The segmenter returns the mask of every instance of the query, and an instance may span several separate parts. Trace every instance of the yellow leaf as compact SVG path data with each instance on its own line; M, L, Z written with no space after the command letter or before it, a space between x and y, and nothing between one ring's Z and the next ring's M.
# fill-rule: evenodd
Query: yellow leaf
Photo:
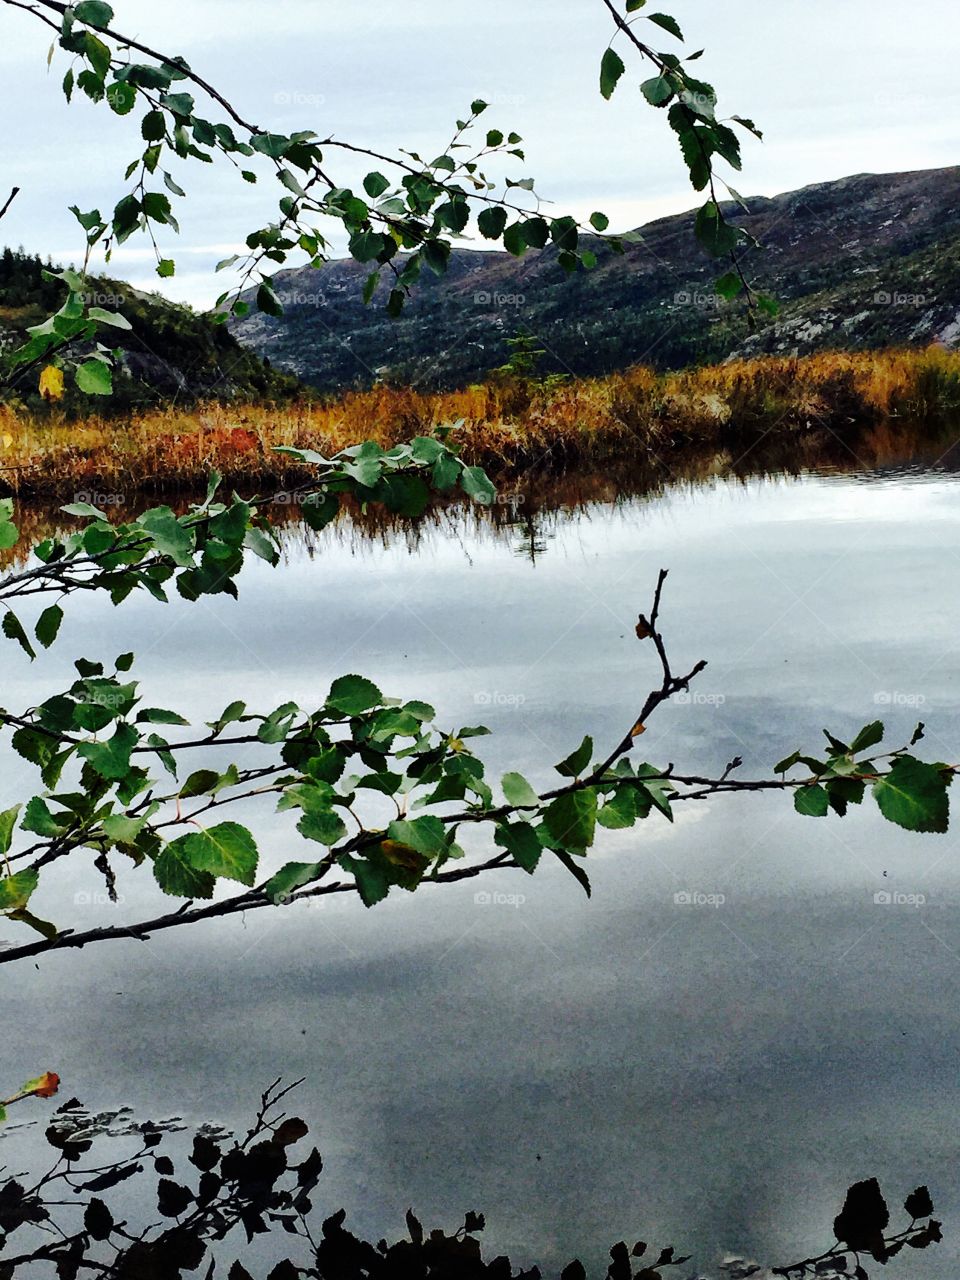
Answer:
M13 444L13 438L10 434L6 433L2 437L2 442L4 447L8 448Z
M47 400L60 400L64 393L64 376L63 371L55 366L51 365L44 368L40 375L39 390L42 397Z

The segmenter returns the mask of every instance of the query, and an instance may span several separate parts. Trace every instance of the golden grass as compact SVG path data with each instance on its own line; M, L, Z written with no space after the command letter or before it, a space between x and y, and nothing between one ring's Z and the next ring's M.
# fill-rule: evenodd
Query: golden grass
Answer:
M271 450L279 444L313 448L328 453L368 438L388 447L446 423L464 420L457 438L466 459L501 474L522 468L561 472L570 466L642 461L666 450L733 447L763 435L787 443L847 434L890 421L925 430L960 417L960 355L934 348L863 353L830 352L801 358L766 357L664 375L640 366L610 376L545 386L517 381L493 382L443 394L385 387L282 408L219 405L156 409L121 419L95 415L76 423L55 412L34 417L0 404L0 483L8 493L60 496L91 488L129 493L196 487L214 466L232 483L288 483L299 473Z

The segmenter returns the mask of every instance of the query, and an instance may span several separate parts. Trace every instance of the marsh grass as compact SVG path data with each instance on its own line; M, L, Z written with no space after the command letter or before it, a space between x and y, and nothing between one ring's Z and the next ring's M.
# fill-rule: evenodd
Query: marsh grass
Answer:
M195 488L214 466L232 483L284 485L304 476L272 451L278 445L313 448L328 453L369 438L387 447L453 422L462 422L456 437L466 459L502 476L533 470L559 475L572 468L657 460L684 451L728 449L733 456L764 438L802 455L824 442L850 440L866 428L903 423L919 434L960 419L960 356L939 348L861 353L823 353L800 358L766 357L664 375L640 366L606 377L549 384L507 378L439 394L387 386L284 407L238 406L168 407L121 417L94 415L77 423L54 410L37 417L0 405L0 483L6 493L63 497L87 488L126 495Z

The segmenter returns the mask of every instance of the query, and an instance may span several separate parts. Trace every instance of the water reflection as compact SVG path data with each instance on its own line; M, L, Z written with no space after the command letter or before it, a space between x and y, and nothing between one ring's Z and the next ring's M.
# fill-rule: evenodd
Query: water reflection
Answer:
M178 1114L236 1127L256 1086L278 1074L308 1077L299 1111L317 1122L334 1203L356 1206L358 1230L376 1237L397 1223L398 1201L415 1203L429 1221L453 1222L469 1203L488 1211L490 1246L519 1260L561 1264L590 1243L596 1259L637 1224L692 1251L705 1272L723 1249L766 1258L804 1257L836 1210L837 1189L873 1174L895 1187L928 1182L947 1223L960 1221L956 994L960 969L960 870L952 837L909 837L864 811L844 821L800 819L780 798L742 797L605 841L595 860L591 904L562 870L485 886L524 903L477 902L473 885L399 896L369 913L348 902L190 929L174 944L125 942L78 959L55 955L3 977L6 1075L19 1080L49 1064L99 1110L122 1098L143 1114ZM444 723L489 723L495 734L483 744L491 775L517 768L539 785L585 732L612 744L649 673L631 630L660 566L672 569L663 622L679 664L706 656L705 704L670 704L644 738L647 756L711 771L739 752L752 768L883 715L898 741L923 717L933 751L955 760L960 734L958 675L960 515L954 453L918 461L875 432L869 468L822 460L798 478L703 460L685 479L664 475L638 492L613 476L530 481L530 502L485 513L447 506L402 530L379 514L346 519L317 538L289 522L282 571L253 563L240 580L240 600L107 603L76 597L57 645L31 668L10 645L2 703L26 707L70 679L72 658L136 649L146 700L210 720L233 695L265 708L289 698L312 705L343 670L368 673L387 693L430 697ZM897 1261L912 1276L953 1278L960 1255L953 1237L940 1249ZM10 804L34 773L5 752L0 805ZM255 815L271 857L298 856L270 812ZM874 895L887 888L925 897L923 907L878 906ZM91 871L81 864L56 894L89 887ZM146 906L131 872L124 911Z
M600 472L558 473L545 466L500 477L496 503L486 509L457 498L438 499L418 521L401 518L378 506L360 507L355 501L345 501L342 516L318 536L301 523L295 502L285 493L271 495L270 520L286 531L288 543L312 555L330 543L358 550L365 544L386 545L400 539L411 552L421 550L435 531L444 539L466 532L472 537L489 536L510 540L518 553L534 562L547 551L558 523L605 508L697 494L703 487L722 482L728 487L806 475L852 479L864 485L885 478L923 481L960 470L960 445L954 433L922 431L908 424L893 422L855 430L844 438L819 428L785 438L773 432L741 451L677 447L665 456L624 457ZM59 502L17 501L17 519L22 535L19 547L0 553L0 567L20 562L27 548L46 537L60 536L77 526L61 514ZM200 495L180 492L160 495L111 495L103 515L114 524L129 520L162 500L181 513Z

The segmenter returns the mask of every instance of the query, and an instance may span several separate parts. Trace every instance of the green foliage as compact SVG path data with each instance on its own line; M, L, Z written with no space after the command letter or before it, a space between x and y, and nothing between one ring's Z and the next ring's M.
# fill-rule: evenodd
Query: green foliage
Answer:
M320 226L331 219L345 235L352 258L371 267L362 295L367 303L375 297L383 268L390 273L385 307L391 316L399 315L423 268L437 277L447 272L453 243L475 222L480 235L517 256L552 243L564 272L593 267L597 254L580 245L580 227L573 217L541 217L533 178L491 177L487 167L496 160L526 161L519 133L479 124L489 105L476 98L440 153L430 162L415 152L377 158L381 165L362 176L360 193L329 179L330 154L358 148L307 130L273 134L246 120L182 58L145 53L146 62L130 61L126 39L113 29L114 9L100 0L86 0L63 10L57 44L73 58L62 84L68 102L77 90L120 117L140 114L138 134L144 148L127 166L126 179L133 184L108 213L72 207L89 249L101 245L108 255L135 234L146 233L155 251L157 276L167 279L176 273L176 259L163 256L156 240L158 229L180 230L171 197L182 200L186 193L168 171L173 159L209 163L219 156L234 164L249 183L271 175L281 186L276 219L248 233L245 254L224 261L221 268L239 266L242 284L219 298L217 320L247 313L242 287L256 278L256 306L271 317L283 312L271 275L296 252L318 266L328 254L329 239ZM638 38L629 22L614 12L618 33L625 33L641 57L653 63L658 75L642 84L644 98L658 109L674 103L669 114L696 189L709 186L711 198L697 223L697 235L711 254L733 253L743 238L720 210L714 185L713 156L740 168L739 143L729 127L716 121L714 89L692 77L676 55L658 53ZM72 369L81 393L109 397L113 389L111 349L95 343L100 327L123 326L123 316L87 305L78 273L62 272L70 295L56 315L29 329L29 339L15 356L16 365L28 367L55 354ZM626 70L622 56L610 45L603 54L600 77L601 94L609 100ZM644 19L682 42L682 31L672 15L652 12ZM598 212L589 219L592 231L605 235L608 219ZM757 132L751 121L732 117L742 128ZM609 243L618 250L623 242L612 236ZM755 298L745 285L751 309Z
M238 883L245 891L213 912L274 905L351 885L369 908L397 889L413 892L426 881L464 875L444 868L467 857L460 840L469 832L471 855L485 830L494 850L465 874L510 864L532 874L549 853L590 893L585 860L600 830L627 830L655 813L672 821L676 803L709 790L737 790L729 769L719 783L685 779L670 768L629 761L633 731L607 760L596 761L590 735L556 766L562 785L542 792L516 771L501 778L505 804L498 801L469 742L487 732L482 726L442 728L429 704L387 697L375 683L358 673L337 677L318 707L287 702L259 713L234 699L199 740L176 709L142 706L131 653L123 653L108 674L102 663L78 659L76 680L21 716L0 711L0 722L13 730L12 747L39 770L44 790L0 814L0 854L8 871L0 883L0 912L37 930L52 947L59 931L27 910L45 866L90 849L112 895L115 857L151 867L159 888L176 899L211 900L220 881ZM0 581L7 634L33 653L29 638L8 605L22 593L105 591L118 603L140 588L164 600L171 581L186 600L224 591L234 594L251 531L263 537L276 563L276 545L257 499L217 501L219 477L213 476L206 500L180 517L164 506L150 509L129 525L110 526L97 510L78 502L65 510L84 524L64 541L40 544L37 564ZM878 755L884 727L877 720L863 727L848 744L826 731L828 750L823 759L796 751L775 766L781 779L760 785L793 791L796 810L805 816L843 815L871 790L882 816L911 831L945 831L952 767L922 762L909 752L923 735L919 725L909 746ZM317 467L319 494L354 493L384 503L397 496L386 481L433 472L442 461L460 472L464 489L482 499L483 487L442 440L425 437L388 451L366 443L331 459L300 453L298 459ZM265 875L254 831L222 811L264 794L273 795L279 813L294 813L299 835L326 850L320 859L291 861ZM181 751L236 745L259 751L262 759L213 768L201 766L181 778ZM59 603L44 610L34 628L38 642L53 644L64 613ZM385 829L365 816L365 804L380 797L391 801L397 812ZM648 697L647 712L693 677L674 678L663 654L664 686ZM17 825L33 841L16 850ZM784 776L799 766L804 772L795 782ZM656 635L655 613L644 634Z

